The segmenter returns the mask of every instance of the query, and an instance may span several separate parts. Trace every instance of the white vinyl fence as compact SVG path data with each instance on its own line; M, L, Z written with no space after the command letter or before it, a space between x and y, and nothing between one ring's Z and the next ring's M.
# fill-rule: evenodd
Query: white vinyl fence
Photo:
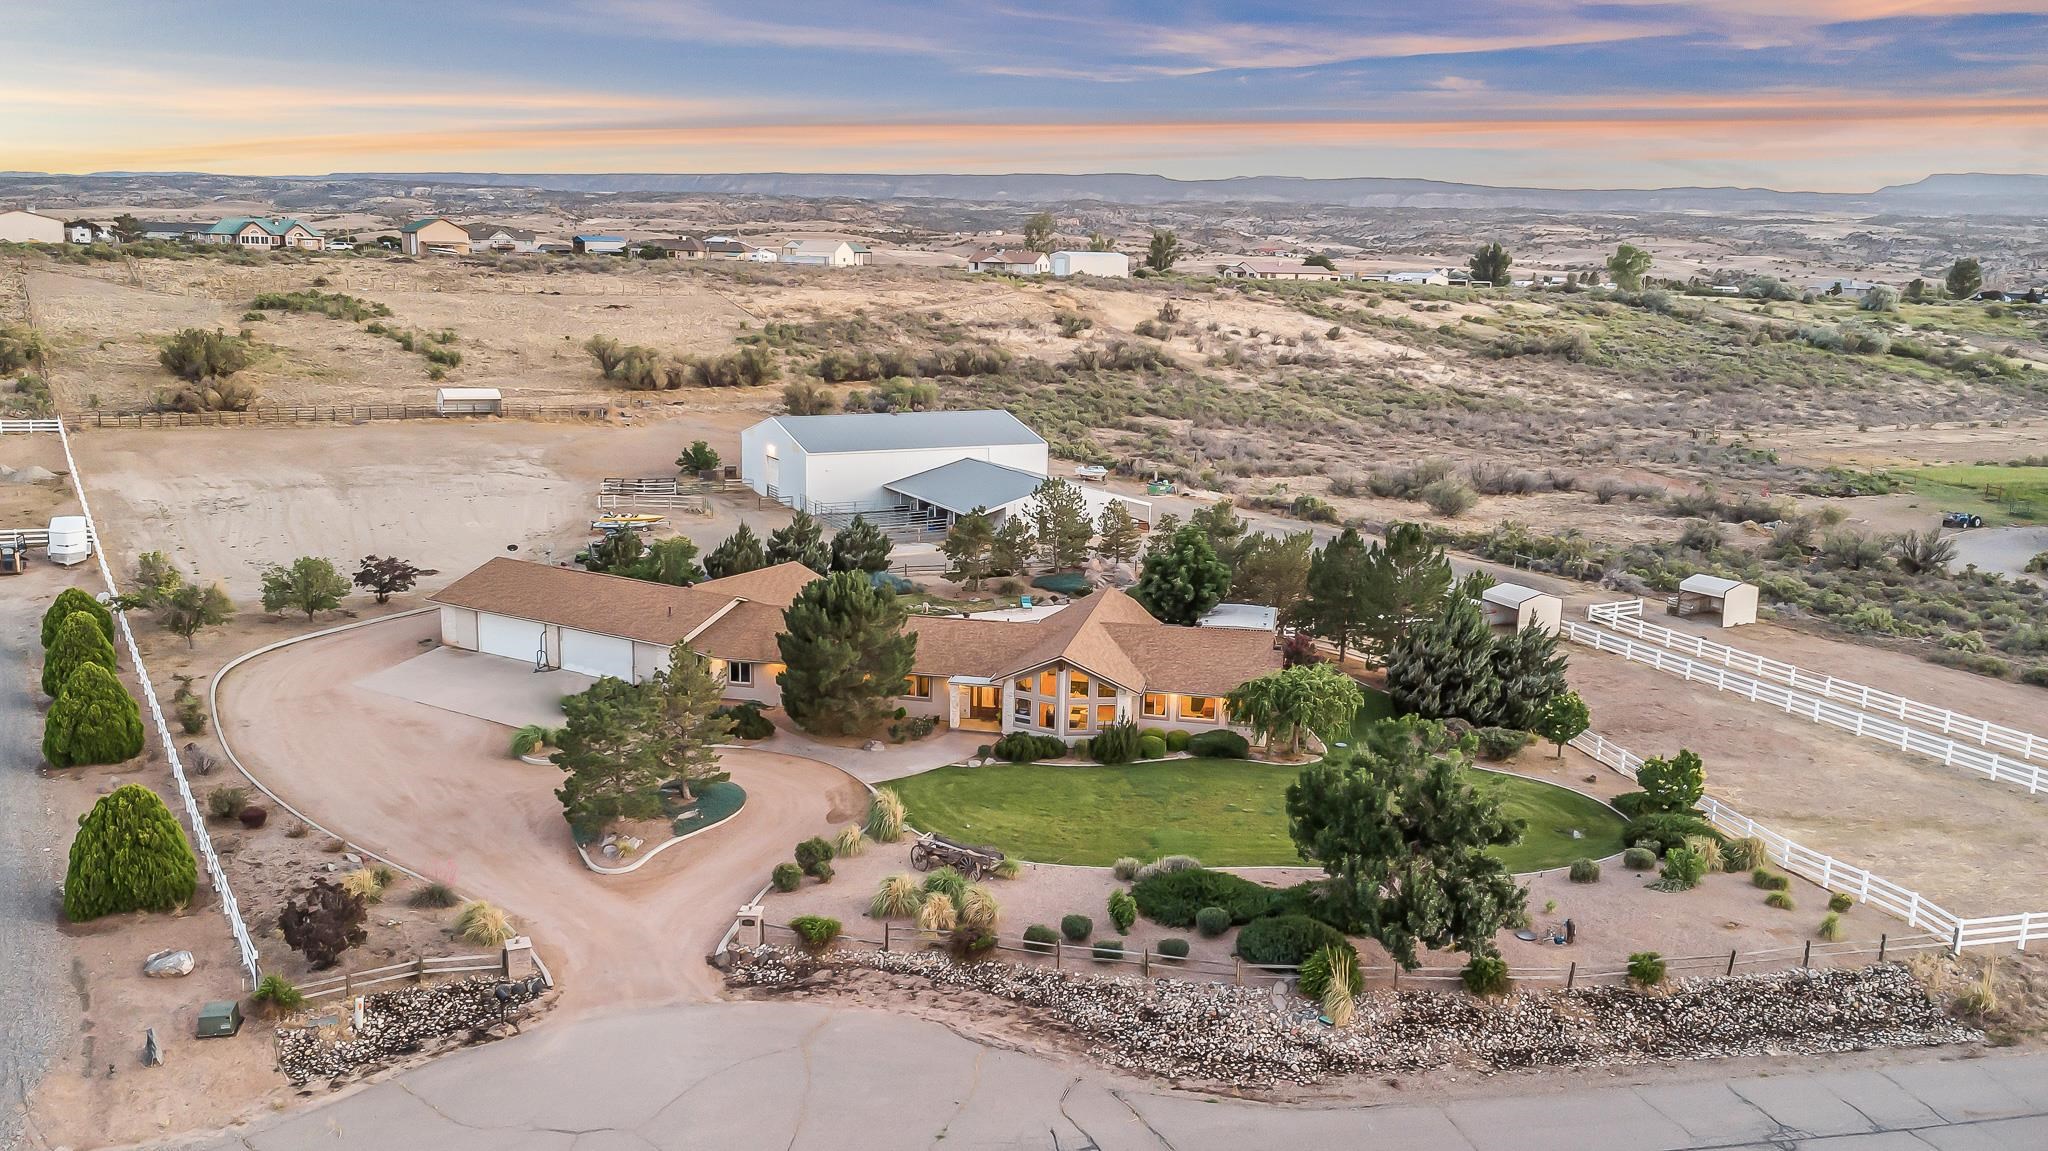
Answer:
M177 747L125 613L116 612L114 618L142 690L147 709L161 741L182 803L193 839L230 928L249 989L254 989L261 977L258 952L246 926L222 864L212 844L202 812L189 783ZM38 431L54 431L59 437L74 490L95 542L102 538L96 529L82 479L61 420L40 421L10 421L6 423L33 423ZM109 597L118 596L118 587L103 548L95 545L94 554Z
M0 419L0 434L62 433L62 422L57 419Z
M1814 673L1798 666L1643 621L1644 602L1638 599L1590 605L1588 618L1617 632L1829 700L1852 705L1862 711L1886 715L1917 726L2031 760L2048 764L2048 737L2009 727L1833 676Z
M1859 737L1918 754L1994 779L2024 786L2029 794L2039 796L2048 789L2048 768L2015 760L1977 746L1922 731L1888 719L1725 668L1699 662L1661 646L1637 640L1605 627L1566 619L1561 628L1568 639L1668 673L1777 708L1810 721L1847 731Z
M2024 951L2029 940L2048 940L2048 911L1970 919L1960 918L1916 892L1866 870L1803 845L1755 821L1709 796L1703 797L1699 807L1710 823L1734 838L1756 837L1764 843L1767 855L1785 870L1833 891L1851 893L1861 902L1891 913L1911 925L1946 938L1953 953L1971 947L2011 944ZM1589 731L1571 741L1572 746L1631 779L1644 760L1597 733Z

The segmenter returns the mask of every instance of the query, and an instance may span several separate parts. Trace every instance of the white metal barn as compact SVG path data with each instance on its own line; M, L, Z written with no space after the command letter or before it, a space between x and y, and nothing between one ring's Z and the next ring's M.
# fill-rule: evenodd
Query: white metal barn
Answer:
M1046 441L1006 410L955 411L772 417L744 430L741 435L741 473L744 482L758 493L793 507L817 513L881 510L901 506L905 500L889 485L962 461L981 461L1012 473L1028 473L1034 485L1047 474L1049 455Z
M1050 271L1054 277L1067 277L1075 274L1125 278L1130 275L1130 257L1119 252L1056 251L1050 254Z
M1485 589L1480 598L1482 611L1490 626L1514 631L1535 627L1553 636L1560 631L1562 616L1562 602L1559 597L1530 587L1508 583L1499 583Z
M1756 623L1760 591L1756 586L1739 581L1703 574L1693 574L1680 582L1678 594L1666 601L1669 613L1684 617L1705 613L1717 616L1721 627L1726 628Z

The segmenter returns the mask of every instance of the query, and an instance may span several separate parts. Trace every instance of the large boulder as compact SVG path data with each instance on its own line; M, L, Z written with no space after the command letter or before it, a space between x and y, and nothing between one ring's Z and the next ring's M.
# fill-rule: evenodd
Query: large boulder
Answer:
M153 953L145 959L143 971L146 976L154 978L176 978L188 975L193 971L195 964L194 955L188 950L170 949Z

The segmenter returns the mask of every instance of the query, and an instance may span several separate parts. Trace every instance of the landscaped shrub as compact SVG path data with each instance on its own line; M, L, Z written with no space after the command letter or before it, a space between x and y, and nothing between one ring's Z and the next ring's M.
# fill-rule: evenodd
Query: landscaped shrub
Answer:
M1127 933L1137 917L1137 904L1129 892L1120 889L1111 892L1107 901L1107 908L1110 919L1119 934Z
M114 648L93 615L83 611L75 612L60 623L52 643L46 651L41 674L41 684L44 694L56 698L74 670L86 663L97 664L111 673L116 669Z
M1358 988L1362 982L1358 957L1353 947L1320 947L1302 960L1298 977L1298 991L1304 998L1319 1002L1328 988L1333 969L1342 967L1350 977L1349 987Z
M1772 891L1765 898L1766 905L1776 909L1789 911L1795 909L1796 905L1794 900L1788 891Z
M1839 941L1844 934L1840 914L1833 910L1824 915L1816 932L1822 940L1830 942Z
M956 958L965 960L979 958L994 950L1000 942L999 938L993 931L963 923L955 928L951 936L951 948Z
M866 829L868 836L882 843L894 843L900 839L904 829L906 817L906 809L899 795L891 788L877 788L871 800Z
M1175 854L1161 857L1153 862L1141 866L1137 873L1137 880L1143 880L1155 876L1184 871L1201 869L1202 865L1198 858L1182 854Z
M1093 944L1092 957L1099 962L1110 962L1119 961L1125 958L1125 943L1120 940L1103 940Z
M233 818L248 804L248 794L246 789L238 786L220 786L210 790L206 798L208 817L214 819L223 820Z
M860 826L850 825L840 831L833 841L834 857L845 858L858 856L865 847L865 838Z
M784 862L776 865L771 872L771 883L778 892L787 893L796 891L802 883L803 870L793 862Z
M1837 892L1831 894L1828 903L1829 910L1836 914L1847 913L1854 905L1854 898L1847 893Z
M1756 888L1772 891L1783 891L1789 889L1790 880L1788 876L1771 871L1763 867L1758 867L1752 871L1752 883Z
M438 882L429 882L411 895L407 900L409 906L426 909L444 909L455 906L460 902L459 896L448 885Z
M1249 744L1245 737L1233 731L1225 730L1202 732L1190 738L1187 749L1191 755L1201 758L1245 759L1249 754Z
M817 865L828 863L833 858L834 850L832 843L824 838L815 836L798 843L794 850L795 861L805 874L815 875Z
M957 904L963 897L967 889L967 881L961 874L949 866L941 866L928 873L922 883L923 890L927 892L942 892Z
M45 653L50 649L62 624L73 613L83 612L91 616L110 645L115 639L115 626L109 609L85 590L73 587L59 592L45 612L40 624L40 641Z
M1023 937L1027 949L1043 953L1052 953L1059 934L1049 926L1042 924L1032 924L1024 930Z
M843 926L837 919L813 915L795 916L788 925L806 947L815 950L824 948L840 935Z
M1601 868L1598 862L1588 858L1582 858L1572 862L1569 869L1569 878L1574 883L1592 883L1600 880Z
M1673 848L1666 853L1660 881L1655 885L1659 890L1668 891L1688 890L1698 885L1708 870L1708 860L1698 852L1681 846Z
M1626 869L1636 871L1648 871L1656 866L1657 856L1653 849L1642 847L1628 847L1622 854L1623 865Z
M1138 910L1147 918L1163 926L1184 928L1198 926L1198 914L1203 908L1216 907L1224 909L1231 923L1243 924L1265 914L1271 907L1275 894L1273 890L1231 873L1198 868L1156 873L1139 880L1130 889Z
M1474 730L1473 734L1477 742L1479 753L1483 758L1496 761L1508 759L1526 746L1530 738L1527 732L1511 728L1499 727L1482 727Z
M1687 838L1693 836L1708 836L1718 843L1724 841L1724 837L1702 818L1682 813L1654 813L1631 819L1624 829L1623 841L1632 844L1653 843L1660 853L1668 853L1671 849L1683 846Z
M944 891L929 891L924 896L915 918L918 929L925 932L948 933L954 930L958 924L958 912L955 900Z
M1247 962L1260 965L1296 966L1319 947L1334 945L1350 946L1343 934L1327 924L1304 915L1279 915L1253 920L1239 931L1236 953Z
M1666 964L1659 953L1646 951L1630 954L1627 964L1628 979L1631 983L1642 989L1662 984L1666 975Z
M151 789L127 783L97 800L90 811L79 819L63 888L64 911L70 921L81 922L109 914L137 910L164 911L189 904L196 888L197 865L180 826L161 799Z
M1232 924L1231 914L1227 909L1217 906L1204 906L1197 913L1195 923L1196 928L1201 935L1208 938L1219 936L1229 929Z
M1482 997L1503 995L1507 993L1511 985L1508 966L1504 958L1498 955L1474 954L1461 972L1461 979L1466 989L1473 995Z
M815 879L822 884L830 883L835 874L835 869L830 859L820 859L805 869L805 873Z
M145 739L136 702L110 671L92 662L76 668L46 715L42 751L52 767L121 763L142 753Z
M1010 762L1021 763L1044 759L1064 758L1068 753L1067 745L1056 737L1025 732L1012 732L1001 736L991 748L995 757Z
M916 878L904 872L883 878L867 912L871 918L884 919L914 915L923 901L925 893Z
M380 875L368 868L358 868L343 875L341 881L342 890L368 904L381 902L385 885Z
M1700 856L1709 872L1721 869L1724 857L1724 846L1721 840L1705 836L1688 836L1682 846L1686 849Z
M1138 757L1140 750L1140 738L1136 724L1129 722L1109 724L1101 729L1089 742L1089 754L1096 762L1106 765L1128 764Z
M1728 840L1721 848L1722 867L1731 872L1747 871L1763 866L1767 860L1767 851L1762 839L1752 836Z
M715 710L714 714L722 715L732 720L734 736L744 740L760 740L773 736L775 729L773 723L763 713L762 705L756 701L746 701L729 707L721 707Z
M1160 956L1173 960L1185 959L1189 955L1190 945L1186 939L1177 937L1167 937L1159 940L1154 949Z
M315 969L331 968L348 948L361 944L368 936L363 926L367 914L364 900L323 878L315 881L281 909L278 919L278 928L287 945L303 954Z
M1077 914L1069 914L1062 918L1060 926L1061 933L1068 941L1077 943L1087 940L1092 933L1093 927L1092 919L1086 916Z
M1145 760L1155 760L1163 758L1167 753L1167 745L1165 739L1161 736L1153 734L1140 735L1138 758Z
M1000 912L998 903L990 892L983 886L977 884L968 886L956 902L961 926L984 932L993 932L999 920Z
M1187 751L1192 738L1191 733L1184 730L1174 729L1166 732L1164 736L1166 748L1169 753L1178 753Z
M264 975L252 996L253 1000L264 1005L273 1016L286 1015L300 1008L304 1002L303 994L288 980L275 972Z
M1119 857L1112 865L1112 873L1118 881L1131 882L1136 878L1139 870L1143 865L1140 860L1133 857Z

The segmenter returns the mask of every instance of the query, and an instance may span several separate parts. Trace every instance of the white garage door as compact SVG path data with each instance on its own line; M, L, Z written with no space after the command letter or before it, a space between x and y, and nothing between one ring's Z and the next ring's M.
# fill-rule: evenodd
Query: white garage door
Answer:
M562 639L561 666L566 670L594 676L612 676L630 681L633 674L633 654L630 640L574 630L564 627L561 633Z
M543 625L537 622L479 612L477 623L478 648L481 652L519 660L530 665L534 664L542 645Z

